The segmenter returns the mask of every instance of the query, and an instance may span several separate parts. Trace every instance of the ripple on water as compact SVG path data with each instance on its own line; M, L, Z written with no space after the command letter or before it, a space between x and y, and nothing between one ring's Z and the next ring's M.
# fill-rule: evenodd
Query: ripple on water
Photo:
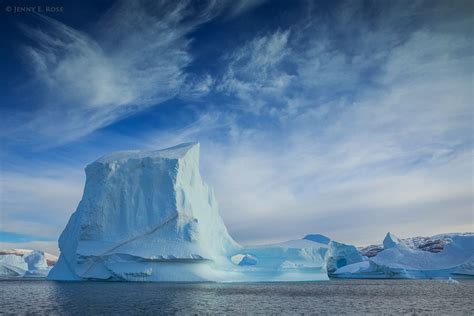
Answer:
M132 283L84 282L69 283L37 280L25 281L10 280L0 281L0 312L8 314L24 314L28 313L55 314L150 314L164 313L169 314L224 313L230 314L241 313L310 313L333 314L398 314L402 313L431 314L463 314L474 315L474 280L463 280L458 284L451 284L445 281L435 280L335 280L328 282L284 283L234 284Z

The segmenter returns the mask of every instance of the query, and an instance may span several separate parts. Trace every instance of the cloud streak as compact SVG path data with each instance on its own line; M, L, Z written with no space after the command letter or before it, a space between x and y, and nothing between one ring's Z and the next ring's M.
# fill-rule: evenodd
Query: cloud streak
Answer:
M245 118L258 123L246 126L238 116L224 128L232 138L224 144L211 138L203 148L210 152L204 159L204 167L211 183L215 185L225 218L232 233L240 240L250 242L301 237L311 231L324 233L343 240L359 243L375 242L387 230L396 231L402 235L433 234L442 231L472 229L467 223L472 223L472 166L469 162L473 145L471 75L472 57L468 52L472 50L466 30L467 16L456 15L457 20L438 24L436 29L432 28L433 19L400 33L417 16L396 8L377 15L375 28L363 22L362 11L353 8L335 19L359 21L357 27L369 37L349 37L351 45L335 44L322 31L328 28L314 17L315 22L258 36L227 57L230 61L218 87L220 92L236 99ZM427 10L428 17L439 10L449 11L441 5ZM197 131L195 139L206 137ZM400 21L394 19L398 14L405 18Z
M108 10L96 24L97 32L87 33L73 29L65 24L45 16L37 16L38 23L34 26L20 25L30 44L23 46L24 61L31 66L36 80L31 84L40 87L41 107L25 117L12 117L8 137L18 140L32 141L31 135L35 134L34 143L58 145L75 140L112 123L170 99L181 93L194 92L205 89L200 82L198 86L186 82L187 75L185 69L192 60L189 50L190 39L189 34L202 24L214 17L220 9L212 1L202 7L189 2L162 1L158 2L144 1L133 2L121 1Z
M235 18L227 3L196 8L185 2L169 3L164 9L161 2L143 7L128 3L112 8L100 22L100 30L93 34L83 33L51 20L43 21L53 32L26 29L35 44L28 49L39 79L50 87L62 104L70 97L73 104L65 109L53 102L40 109L42 114L34 113L26 125L49 141L58 133L58 143L72 140L176 96L186 104L179 114L198 117L193 123L155 126L124 135L112 130L97 131L89 137L97 143L93 146L84 141L81 156L75 164L112 150L166 147L189 141L201 141L203 177L214 187L227 227L238 241L249 243L297 238L311 232L322 233L343 241L360 244L379 242L386 230L394 231L403 237L471 229L473 201L472 166L473 135L472 98L472 48L468 26L471 21L463 4L448 6L441 2L402 4L388 2L382 7L354 2L338 3L328 12L311 3L306 7L305 14L288 28L264 28L220 55L216 62L223 67L215 72L189 73L194 59L190 46L199 26L227 10L226 21ZM56 235L63 225L45 222L50 210L63 223L74 208L82 189L83 174L63 160L58 166L77 170L61 178L52 169L43 174L5 173L2 205L10 205L4 223L30 234ZM47 127L44 122L59 121L58 126ZM44 206L37 214L30 210L38 205ZM249 4L249 9L259 7L257 2ZM159 15L158 8L170 14ZM62 192L63 199L51 193ZM22 196L31 196L19 204Z

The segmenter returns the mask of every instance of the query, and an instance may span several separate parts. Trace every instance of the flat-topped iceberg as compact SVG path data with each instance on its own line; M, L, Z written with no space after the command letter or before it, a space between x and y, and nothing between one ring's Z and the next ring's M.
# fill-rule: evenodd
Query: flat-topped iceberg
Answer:
M380 251L376 256L369 258L369 260L345 266L335 271L334 276L342 278L447 278L454 275L474 277L474 235L465 234L455 235L451 237L451 242L445 245L443 250L436 253L410 248L401 240L389 232L384 240L383 244L384 250Z
M218 278L215 267L228 261L225 255L239 247L230 236L218 212L217 203L212 190L202 181L199 171L199 144L191 143L156 151L132 151L115 153L101 158L86 167L86 183L83 197L76 211L71 217L59 240L61 254L58 263L49 275L49 279L64 280L95 279L168 281L181 280L191 281L212 280Z
M328 280L328 273L344 265L362 261L362 257L354 247L334 242L322 235L309 235L304 239L285 243L254 247L242 247L231 238L219 214L214 192L203 182L199 170L199 143L189 143L162 150L152 151L132 151L115 153L101 158L86 167L86 182L83 197L59 239L60 258L48 277L54 280L85 280L89 279L143 281L217 281L224 282L255 281Z

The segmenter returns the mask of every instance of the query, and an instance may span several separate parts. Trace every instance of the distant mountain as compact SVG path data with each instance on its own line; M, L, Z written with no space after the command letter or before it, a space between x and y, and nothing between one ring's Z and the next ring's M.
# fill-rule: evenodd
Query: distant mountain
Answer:
M402 239L401 240L405 245L412 249L417 249L430 252L435 253L441 252L444 248L444 246L452 242L452 238L455 236L470 236L474 235L474 233L467 232L469 233L452 233L440 234L429 237L420 236ZM383 244L376 244L374 245L370 245L359 249L361 254L370 258L376 256L380 251L384 250Z
M372 255L367 260L343 266L335 271L331 276L339 278L377 279L375 278L420 279L447 278L457 277L468 278L474 277L474 233L462 233L445 234L428 237L417 237L401 240L389 232L383 242L383 246L373 246L364 253ZM379 248L384 248L374 256L373 253Z

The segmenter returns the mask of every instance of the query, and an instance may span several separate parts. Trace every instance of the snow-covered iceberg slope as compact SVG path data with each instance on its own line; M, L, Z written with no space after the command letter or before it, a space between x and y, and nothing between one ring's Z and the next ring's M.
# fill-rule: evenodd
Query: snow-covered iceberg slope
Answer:
M407 244L389 232L383 242L383 250L369 260L345 266L336 270L333 276L343 278L445 278L455 275L474 276L474 235L465 234L455 235L451 236L451 242L445 245L443 250L437 253L410 248Z
M17 249L10 249L6 250L0 250L0 277L46 277L57 259L57 257L39 250Z
M58 262L48 277L57 280L101 279L124 280L197 281L219 279L217 268L228 262L226 254L239 247L229 235L218 212L217 203L212 190L202 181L199 171L199 144L191 143L156 151L135 151L115 153L101 158L86 167L86 183L83 197L76 211L71 217L59 240L61 254Z
M222 282L259 281L314 280L328 279L327 270L333 271L344 265L364 260L354 247L334 242L323 236L309 235L306 239L280 244L246 248L239 245L230 237L218 211L217 203L212 190L201 179L199 168L199 144L191 143L156 151L135 151L115 153L101 158L86 167L86 183L83 197L76 211L71 217L59 240L60 258L48 277L54 280L83 280L88 279L146 281L218 281Z

